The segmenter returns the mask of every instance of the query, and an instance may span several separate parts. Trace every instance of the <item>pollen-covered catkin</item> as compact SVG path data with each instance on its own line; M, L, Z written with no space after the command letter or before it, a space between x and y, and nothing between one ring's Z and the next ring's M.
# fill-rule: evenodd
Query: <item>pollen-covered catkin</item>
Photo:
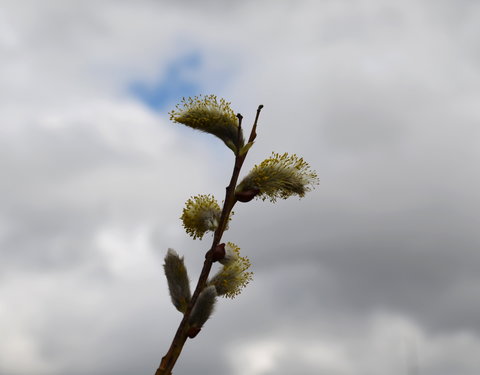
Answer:
M294 195L302 197L316 185L318 184L318 178L316 172L310 169L309 164L295 154L291 155L287 153L282 154L272 153L271 157L256 165L240 183L235 191L237 195L245 194L245 192L256 191L255 195L263 200L268 199L274 203L278 198L285 199Z
M244 139L243 134L239 126L238 119L230 106L231 103L222 98L218 99L215 95L208 95L204 96L198 96L187 98L183 98L181 103L177 105L175 109L170 112L170 120L216 136L222 140L236 155L240 150L244 145Z
M247 271L251 265L250 260L246 257L240 256L240 251L239 247L229 241L225 247L226 251L226 255L223 261L220 261L224 264L221 270L209 280L209 285L214 285L219 296L223 296L232 299L239 294L244 287L252 280L253 273Z
M203 235L208 231L213 231L217 228L221 213L221 209L215 198L211 195L198 195L189 199L188 199L182 214L181 219L186 232L195 239L197 238L202 239Z

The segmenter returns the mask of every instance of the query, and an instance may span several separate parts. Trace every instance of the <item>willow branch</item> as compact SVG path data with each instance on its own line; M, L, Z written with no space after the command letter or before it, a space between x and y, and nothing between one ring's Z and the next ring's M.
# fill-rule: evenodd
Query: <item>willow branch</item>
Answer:
M236 203L235 194L235 190L240 172L248 151L242 155L238 151L235 157L235 163L229 185L226 188L226 194L218 226L215 231L212 244L209 251L206 253L203 267L198 280L197 285L178 328L167 354L163 357L159 367L156 371L154 375L171 375L171 372L178 358L189 335L189 324L188 324L193 307L197 301L198 297L205 287L213 264L213 251L220 242L228 222L231 211ZM258 119L263 105L259 105L253 126L250 133L249 142L252 142L256 137L256 131ZM239 125L239 134L238 143L240 142L241 124L243 117L238 113ZM238 144L236 149L240 151L240 144Z

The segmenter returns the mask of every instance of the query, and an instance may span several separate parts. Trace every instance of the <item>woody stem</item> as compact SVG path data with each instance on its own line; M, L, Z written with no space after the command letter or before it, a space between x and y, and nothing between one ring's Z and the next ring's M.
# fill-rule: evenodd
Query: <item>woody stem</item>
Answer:
M235 163L229 185L226 188L226 194L218 226L215 232L212 244L209 251L205 254L205 261L194 292L181 321L168 351L162 359L160 364L154 375L172 375L171 372L183 348L188 337L189 321L192 310L200 294L206 285L213 262L213 250L220 242L228 222L231 211L236 203L235 190L240 172L248 151L240 156L240 145L237 143L237 152L235 158ZM253 142L256 137L256 129L259 116L263 105L259 105L248 142ZM240 133L242 116L239 114L239 131Z

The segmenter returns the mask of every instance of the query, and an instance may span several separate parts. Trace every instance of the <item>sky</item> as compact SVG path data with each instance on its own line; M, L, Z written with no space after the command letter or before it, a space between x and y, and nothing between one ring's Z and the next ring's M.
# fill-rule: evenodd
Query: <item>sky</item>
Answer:
M153 374L172 339L181 317L170 302L162 265L168 247L184 256L192 282L196 280L212 236L193 241L184 231L179 219L186 199L196 194L213 194L221 202L233 167L233 154L220 140L170 122L168 112L185 96L213 93L232 102L233 109L243 115L247 130L259 104L265 105L258 126L258 137L246 160L243 174L274 152L296 153L306 159L319 175L320 185L303 199L292 198L273 204L257 200L235 207L235 215L223 240L235 242L251 260L254 279L236 300L220 299L213 316L194 340L188 340L174 374L245 375L478 375L480 371L480 242L478 209L480 202L480 2L468 0L348 0L246 1L4 0L0 1L0 375L112 375Z

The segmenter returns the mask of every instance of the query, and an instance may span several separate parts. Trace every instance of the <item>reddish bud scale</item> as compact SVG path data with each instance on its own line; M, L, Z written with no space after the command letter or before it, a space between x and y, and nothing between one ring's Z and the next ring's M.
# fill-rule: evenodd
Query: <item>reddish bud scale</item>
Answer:
M225 248L225 243L223 243L218 245L213 249L212 260L214 262L224 259L226 253Z
M258 189L252 189L248 190L239 192L236 192L235 195L236 200L244 203L249 202L256 196L260 193L260 190Z
M224 258L226 254L225 247L225 243L224 243L217 245L213 250L209 250L205 255L205 259L207 259L210 255L213 263L214 262L224 259Z
M201 328L195 327L190 327L187 333L188 337L191 339L192 339L198 335L198 334L201 330Z

